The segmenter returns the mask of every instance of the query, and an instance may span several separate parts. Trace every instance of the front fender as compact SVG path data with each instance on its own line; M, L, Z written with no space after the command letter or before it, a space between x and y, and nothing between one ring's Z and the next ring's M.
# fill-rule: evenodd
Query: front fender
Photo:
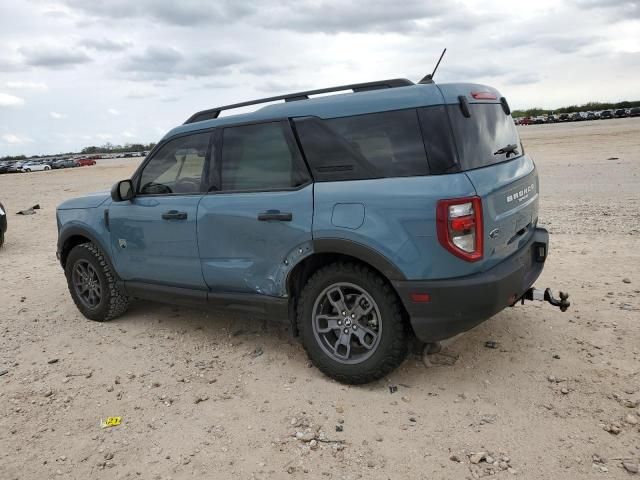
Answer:
M113 272L116 272L110 258L111 251L109 247L109 231L108 231L103 217L98 209L88 209L88 211L78 210L62 211L58 211L58 220L60 225L57 244L57 256L63 268L65 267L66 258L71 248L77 244L82 242L77 242L81 238L85 238L98 246L105 255L105 258ZM71 219L65 217L72 214L77 218ZM98 219L94 218L97 216L101 217Z

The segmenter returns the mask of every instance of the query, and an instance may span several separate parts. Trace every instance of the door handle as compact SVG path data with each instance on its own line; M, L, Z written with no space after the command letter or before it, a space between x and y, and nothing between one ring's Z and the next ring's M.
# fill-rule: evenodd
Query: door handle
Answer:
M258 221L292 221L292 213L288 212L281 212L278 210L267 210L269 211L258 213Z
M187 219L188 216L186 212L182 212L175 210L171 210L162 214L162 219L169 220L183 220Z

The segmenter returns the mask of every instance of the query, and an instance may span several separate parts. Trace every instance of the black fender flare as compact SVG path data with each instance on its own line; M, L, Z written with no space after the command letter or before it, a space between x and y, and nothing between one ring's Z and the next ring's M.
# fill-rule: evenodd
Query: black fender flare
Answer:
M370 265L383 274L389 281L406 280L406 276L402 272L396 265L384 255L365 245L351 240L335 238L322 238L313 240L313 253L336 253L350 256Z
M63 269L65 268L63 254L63 250L66 243L69 239L75 236L81 236L86 238L100 248L104 254L104 257L113 273L119 278L110 257L108 246L95 234L88 228L78 225L73 225L62 229L59 235L57 245L57 255Z

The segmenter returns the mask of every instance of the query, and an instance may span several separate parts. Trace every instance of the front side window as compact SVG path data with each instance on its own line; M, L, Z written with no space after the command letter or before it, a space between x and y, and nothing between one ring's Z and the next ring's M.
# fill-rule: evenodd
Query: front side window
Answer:
M215 188L224 191L240 191L289 189L302 185L309 179L293 142L289 141L287 127L282 121L225 128L222 137L222 151L220 163L214 166L217 178Z
M141 174L139 186L139 194L188 194L200 192L203 171L210 137L211 133L202 133L181 137L170 141L161 148L145 166Z

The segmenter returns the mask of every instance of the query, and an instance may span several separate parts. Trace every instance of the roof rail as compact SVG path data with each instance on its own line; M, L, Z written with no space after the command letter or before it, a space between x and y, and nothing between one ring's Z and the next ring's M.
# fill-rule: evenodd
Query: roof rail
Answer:
M388 88L393 88L414 85L409 79L398 78L392 79L339 86L300 92L284 95L270 97L228 105L200 111L191 116L185 123L186 124L218 118L221 111L253 105L281 100L288 102L303 100L307 100L312 95L349 90L356 92Z

